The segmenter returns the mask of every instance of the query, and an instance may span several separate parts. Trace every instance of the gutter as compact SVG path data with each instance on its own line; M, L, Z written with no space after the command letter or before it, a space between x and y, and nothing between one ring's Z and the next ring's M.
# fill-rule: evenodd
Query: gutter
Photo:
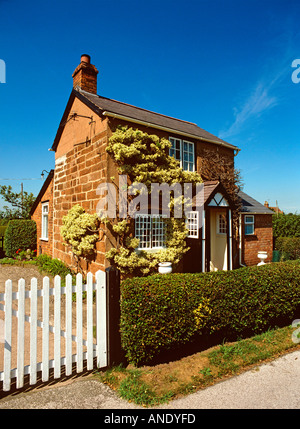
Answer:
M232 149L236 151L235 156L237 155L240 150L240 149L231 145L218 141L210 139L205 138L191 134L182 132L177 130L161 126L136 119L126 116L106 111L105 110L102 114L102 115L127 121L154 128L171 133L174 133L188 137L204 141L211 143L216 144Z

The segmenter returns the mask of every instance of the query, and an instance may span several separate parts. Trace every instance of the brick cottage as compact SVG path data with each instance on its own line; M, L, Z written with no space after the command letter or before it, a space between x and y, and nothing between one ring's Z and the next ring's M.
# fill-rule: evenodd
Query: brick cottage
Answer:
M38 254L44 253L61 260L70 265L75 264L70 249L64 245L60 232L63 217L75 204L79 204L89 213L95 213L99 198L96 191L100 183L109 182L112 176L118 177L117 166L106 150L109 139L118 125L126 125L170 140L171 144L170 154L180 162L182 168L189 171L197 171L201 176L202 168L205 157L215 155L225 163L230 172L234 171L234 161L239 149L191 123L156 113L134 106L97 95L97 80L98 70L91 64L89 55L82 55L80 63L73 73L73 88L56 134L51 150L55 152L55 168L51 170L31 210L31 215L37 224L38 243L37 244ZM204 210L200 213L196 211L188 214L189 233L187 239L190 249L183 259L180 271L196 272L237 268L243 265L254 265L259 262L258 251L267 251L267 262L272 260L272 211L243 192L238 191L241 204L237 228L233 226L232 215L235 205L220 180L210 180L202 175L204 182ZM136 225L135 229L137 237L142 238L140 246L151 251L163 246L163 236L157 241L159 222L152 222L151 214L135 219ZM104 254L116 243L108 231L96 245L96 256L88 268L92 272L109 267L109 263Z

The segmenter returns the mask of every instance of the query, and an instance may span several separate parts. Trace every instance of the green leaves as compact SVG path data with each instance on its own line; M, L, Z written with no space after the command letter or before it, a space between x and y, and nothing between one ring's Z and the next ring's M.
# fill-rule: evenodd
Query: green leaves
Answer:
M34 195L25 191L17 192L13 192L11 186L0 185L0 194L6 202L12 206L12 210L8 206L4 206L5 211L0 211L0 216L4 218L14 219L19 218L30 219L30 211L35 199Z
M10 221L5 231L4 245L5 251L6 256L15 258L17 255L16 251L27 251L27 249L34 250L36 249L37 232L36 225L35 221L31 220L20 219L16 219Z
M98 214L88 214L81 206L77 204L70 209L67 215L63 217L63 225L60 230L62 236L65 242L71 246L73 253L79 257L86 257L94 254L95 244L99 238L99 234L98 230L99 224Z
M170 140L151 135L136 129L125 127L118 127L111 136L106 150L117 164L119 173L127 175L130 184L137 183L144 184L150 195L151 191L151 185L158 184L190 183L194 184L202 181L200 175L196 172L183 171L178 161L169 155ZM187 233L184 218L165 219L166 232L165 249L153 252L137 250L138 242L133 240L134 234L133 220L128 213L126 221L117 212L117 218L112 221L108 221L116 239L116 249L106 252L106 258L124 274L139 276L148 275L156 271L159 262L172 262L174 269L187 251L186 237ZM170 211L174 211L174 198L171 194L170 203ZM132 202L133 195L127 195L128 202Z
M121 334L123 347L130 362L137 364L149 362L161 352L167 349L172 349L190 341L195 334L211 334L217 332L221 332L229 336L237 338L249 333L260 333L277 324L282 318L286 318L290 322L294 315L296 309L300 304L300 260L270 264L260 267L241 268L236 270L208 273L155 275L142 278L127 279L122 282L121 293ZM195 321L195 315L199 320L199 325Z
M300 214L295 214L289 213L291 214L285 214L273 215L273 232L274 238L281 237L300 237Z

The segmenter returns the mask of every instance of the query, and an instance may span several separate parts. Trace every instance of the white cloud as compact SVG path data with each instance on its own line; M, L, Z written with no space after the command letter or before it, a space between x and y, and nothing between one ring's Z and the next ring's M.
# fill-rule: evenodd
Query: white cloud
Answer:
M279 104L281 97L281 91L279 91L281 83L290 71L286 66L287 65L282 63L277 68L277 73L272 75L270 74L266 80L266 78L262 79L252 88L248 97L244 101L240 107L233 107L234 115L234 121L227 129L223 130L219 133L219 137L223 139L227 139L237 135L248 125L250 124L252 120L258 118Z

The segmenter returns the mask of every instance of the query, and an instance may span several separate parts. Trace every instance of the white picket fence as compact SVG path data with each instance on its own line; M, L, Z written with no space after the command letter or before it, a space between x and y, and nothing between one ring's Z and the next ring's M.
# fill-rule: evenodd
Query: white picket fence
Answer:
M82 372L85 360L87 370L93 370L95 359L98 369L107 366L106 304L106 272L98 271L95 275L95 284L92 273L87 273L87 283L83 285L81 273L76 275L76 285L72 285L72 279L71 275L66 276L65 288L61 286L61 279L58 275L54 279L54 287L50 289L50 282L48 277L43 277L43 287L39 290L36 277L31 279L30 290L25 290L25 279L18 280L18 292L12 292L12 280L5 281L5 293L0 293L0 311L5 311L4 328L4 336L2 340L4 344L3 369L0 373L0 379L3 383L3 391L10 391L12 379L16 377L16 388L22 388L24 384L24 376L29 374L30 385L37 384L37 373L41 371L42 382L47 382L49 378L49 370L54 368L54 379L61 378L62 367L65 366L65 376L71 375L73 363L76 362L76 373ZM28 321L30 325L30 365L24 365L24 349L25 325ZM17 363L16 368L11 368L12 358L12 338L15 334L17 338ZM76 292L76 326L72 326L73 314L72 296ZM37 302L39 297L42 297L42 320L38 320ZM54 355L52 359L49 358L50 333L53 333L51 340ZM25 313L25 299L30 299L30 315ZM38 344L37 327L42 328L42 344ZM37 351L42 345L42 362L37 361ZM93 294L94 290L96 295L96 317L93 312ZM54 315L50 313L49 301L54 294L54 302L50 308L54 308ZM13 316L17 317L17 331L13 329ZM76 342L76 354L72 353L72 342ZM65 339L65 348L62 353L61 337ZM17 311L13 307L14 299L18 301ZM64 313L64 329L62 329L62 310ZM65 294L65 305L62 307L62 298ZM94 339L94 326L96 326L96 343ZM53 327L48 321L54 317ZM86 292L86 298L83 302L83 292ZM83 315L86 322L83 331ZM72 334L76 331L76 335Z

